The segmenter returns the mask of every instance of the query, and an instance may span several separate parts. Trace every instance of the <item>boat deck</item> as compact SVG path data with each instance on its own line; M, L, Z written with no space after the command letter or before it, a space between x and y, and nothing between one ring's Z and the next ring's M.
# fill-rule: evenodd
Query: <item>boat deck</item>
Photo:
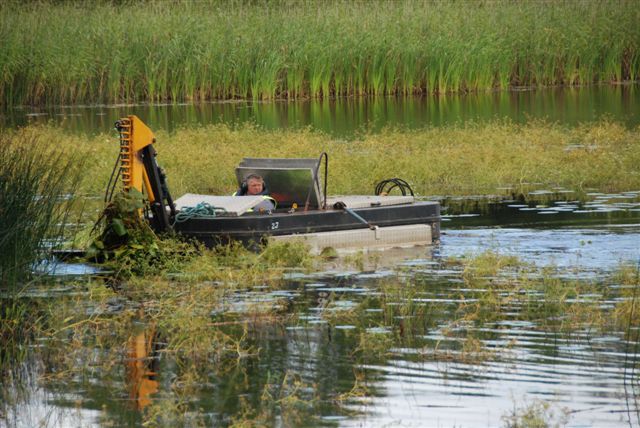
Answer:
M251 209L263 201L262 196L218 196L186 193L175 201L176 210L181 211L186 209L195 207L202 203L205 203L217 208L224 212L223 216L231 216L236 217L251 212ZM335 210L334 205L339 202L343 203L346 207L351 209L371 207L412 204L416 199L412 196L392 196L356 195L346 195L344 196L332 196L327 198L327 210ZM288 208L283 211L289 211Z

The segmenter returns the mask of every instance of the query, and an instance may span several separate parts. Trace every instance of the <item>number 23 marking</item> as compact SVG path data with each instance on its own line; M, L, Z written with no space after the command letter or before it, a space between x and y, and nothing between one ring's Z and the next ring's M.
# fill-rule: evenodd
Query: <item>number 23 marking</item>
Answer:
M279 222L275 221L277 222L272 222L271 225L271 230L274 230L279 228Z

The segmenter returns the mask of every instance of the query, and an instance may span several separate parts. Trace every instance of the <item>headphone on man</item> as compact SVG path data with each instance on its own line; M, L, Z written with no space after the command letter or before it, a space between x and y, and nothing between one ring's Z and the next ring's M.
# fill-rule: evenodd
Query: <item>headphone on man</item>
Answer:
M248 189L248 181L251 179L259 179L262 183L262 191L258 195L268 195L269 193L266 183L262 177L256 174L248 174L242 182L239 190L236 194L239 196L243 196L247 195Z

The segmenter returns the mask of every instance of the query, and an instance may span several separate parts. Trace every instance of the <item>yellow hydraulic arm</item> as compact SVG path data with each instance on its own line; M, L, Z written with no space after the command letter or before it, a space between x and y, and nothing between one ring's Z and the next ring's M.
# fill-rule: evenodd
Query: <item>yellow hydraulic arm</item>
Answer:
M157 230L164 231L172 228L168 217L175 215L175 208L167 187L164 173L155 161L156 153L152 145L156 140L151 130L136 115L131 115L116 121L116 127L120 134L120 172L124 189L127 193L131 188L146 194L153 216L149 218L153 227ZM167 214L167 206L171 211Z
M132 187L142 193L144 188L147 192L149 202L154 202L156 198L153 192L141 155L141 150L145 147L155 142L155 137L151 131L135 114L119 120L121 173L123 188L127 193Z

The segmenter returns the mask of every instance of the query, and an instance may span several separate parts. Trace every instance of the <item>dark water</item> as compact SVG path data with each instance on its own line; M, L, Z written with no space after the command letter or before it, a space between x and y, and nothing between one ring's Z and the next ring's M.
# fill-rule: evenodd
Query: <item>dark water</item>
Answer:
M386 127L398 127L412 129L475 121L479 122L507 118L518 124L540 119L571 125L598 120L607 117L633 127L640 125L640 88L636 85L608 85L579 88L554 88L505 92L491 92L457 95L393 98L389 97L290 102L257 102L247 101L195 104L86 106L34 108L24 107L0 111L0 127L11 128L37 122L59 123L71 131L89 133L110 132L116 119L135 113L154 130L173 130L180 127L202 124L223 123L234 125L250 122L267 129L298 128L308 127L339 137L350 137L360 132L375 132Z
M247 341L261 353L231 362L206 360L195 362L208 381L198 383L184 400L174 382L185 369L185 360L163 351L163 338L141 318L129 332L114 332L117 348L130 349L132 337L154 345L145 359L132 359L129 351L114 351L87 341L91 357L78 363L88 368L64 382L49 380L31 388L24 401L12 411L10 420L21 426L97 426L139 426L143 410L155 402L168 409L182 401L188 418L177 425L225 426L240 415L242 399L259 409L272 399L300 398L293 411L280 400L281 415L274 419L277 426L331 426L486 427L507 426L511 418L533 408L548 426L597 427L640 426L636 399L639 385L638 333L623 326L601 331L587 319L567 327L565 311L531 316L531 307L549 297L542 293L523 300L517 289L497 312L477 319L460 316L466 306L485 298L487 292L467 286L459 262L487 251L518 257L522 262L535 264L534 277L545 268L564 281L579 281L592 289L571 303L578 307L590 298L606 315L625 299L621 284L607 279L623 264L640 265L640 191L621 194L593 194L581 202L559 197L558 191L540 189L535 202L469 198L442 201L445 211L442 240L436 247L387 250L366 260L361 266L328 262L317 273L290 272L281 286L272 291L259 284L227 297L224 308L210 316L213 321L230 321L262 304L296 315L283 323L256 322L247 334L231 326L223 331L234 337L248 335ZM383 353L358 351L363 333L371 341L390 339ZM132 381L130 362L144 361L143 369ZM483 346L481 353L465 350L464 345L474 340ZM340 394L350 395L339 408L332 404ZM122 301L108 307L115 314L127 303ZM63 285L57 288L59 295L75 292ZM41 373L44 367L34 362L30 373ZM45 339L36 346L46 352ZM59 272L69 274L74 270L68 266ZM90 316L95 308L85 308ZM400 333L411 328L412 334Z

